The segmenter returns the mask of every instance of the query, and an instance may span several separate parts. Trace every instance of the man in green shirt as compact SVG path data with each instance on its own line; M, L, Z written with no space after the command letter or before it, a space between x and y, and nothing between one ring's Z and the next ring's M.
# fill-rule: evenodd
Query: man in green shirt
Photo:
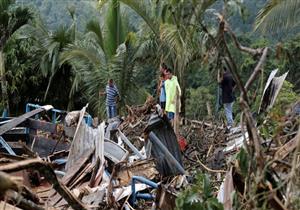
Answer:
M169 67L166 71L167 79L165 82L166 101L166 107L165 109L167 113L168 119L173 123L176 112L176 106L177 98L180 97L181 93L181 90L178 81L177 77L172 74L172 71Z

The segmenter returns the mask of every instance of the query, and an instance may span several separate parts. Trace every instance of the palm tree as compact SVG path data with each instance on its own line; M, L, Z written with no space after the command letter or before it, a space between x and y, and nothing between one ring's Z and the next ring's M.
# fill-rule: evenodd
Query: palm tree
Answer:
M0 0L0 76L1 80L2 98L2 105L4 106L4 110L3 115L9 114L9 103L7 83L5 69L5 56L3 51L7 42L12 35L20 28L28 22L32 17L31 13L29 12L28 8L23 8L19 7L13 8L12 7L15 1L13 0Z
M82 39L77 41L73 44L68 45L65 49L61 57L61 64L68 63L72 65L73 69L76 73L77 83L74 87L74 91L80 87L92 106L94 112L98 112L99 116L103 116L104 104L104 99L98 96L99 91L104 89L108 78L113 78L117 83L122 99L121 103L122 105L130 103L133 101L133 93L137 96L145 94L142 90L135 87L135 83L134 81L136 69L134 61L137 59L141 48L136 42L134 33L129 33L123 17L121 18L120 6L118 0L113 0L109 2L105 18L105 22L103 27L96 21L90 21L87 23L86 32ZM133 88L139 91L133 92ZM81 86L77 84L83 84Z
M256 18L255 26L255 30L260 30L263 32L271 31L280 29L284 29L291 28L297 26L299 26L300 20L300 0L268 0L265 5L259 12Z
M182 87L182 110L183 116L185 112L186 84L186 79L188 72L188 67L189 63L201 58L201 54L205 51L205 47L206 35L198 23L202 21L202 17L207 8L209 8L216 0L206 1L201 3L194 1L182 1L178 0L158 1L123 0L118 0L125 4L135 11L145 22L149 27L154 35L155 42L158 43L159 52L156 56L161 57L173 66L175 71L178 75L179 81ZM100 4L103 4L109 0L99 0Z
M69 13L73 20L72 24L69 26L60 26L53 31L49 30L42 20L38 16L33 23L26 25L22 31L24 36L33 39L38 51L36 57L40 60L39 67L41 73L44 77L49 78L47 86L45 92L43 100L45 102L46 100L57 105L62 106L69 105L62 108L72 107L72 100L68 100L73 96L74 92L72 90L73 85L72 84L75 80L75 76L72 70L71 65L67 64L60 65L60 56L64 49L69 45L75 42L76 38L76 23L75 10L72 8L68 8ZM65 99L57 100L54 98L58 98L58 95ZM66 100L61 103L55 104L58 102L58 101ZM55 83L55 89L50 87ZM65 85L62 87L58 89L59 85ZM49 93L51 93L51 97L49 97Z

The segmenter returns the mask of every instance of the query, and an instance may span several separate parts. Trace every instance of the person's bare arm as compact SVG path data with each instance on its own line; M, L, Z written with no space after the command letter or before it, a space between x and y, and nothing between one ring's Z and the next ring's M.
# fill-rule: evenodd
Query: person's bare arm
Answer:
M106 92L104 91L99 91L99 96L105 96L106 94Z

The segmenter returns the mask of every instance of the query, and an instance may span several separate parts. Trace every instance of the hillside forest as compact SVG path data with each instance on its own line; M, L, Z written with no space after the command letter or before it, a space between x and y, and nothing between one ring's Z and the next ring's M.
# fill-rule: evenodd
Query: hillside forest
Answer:
M106 101L102 94L111 78L120 91L117 106L119 125L141 144L147 144L146 127L149 115L159 101L161 68L164 64L176 75L181 91L180 97L176 99L176 112L180 113L180 120L175 116L174 131L165 114L165 130L172 134L176 142L183 138L188 149L177 148L180 161L182 154L188 174L181 173L188 184L179 186L174 203L176 209L191 210L232 210L299 209L300 175L300 132L299 128L300 96L300 0L0 0L0 112L5 120L0 130L13 123L5 117L17 117L25 113L26 104L52 105L56 109L68 111L80 110L88 104L86 112L98 120L97 126L104 144L104 128L99 124L106 120ZM234 122L226 128L226 111L221 101L220 71L228 69L234 81L233 110ZM277 76L288 74L283 83L275 88L265 88L270 74L277 69ZM88 173L100 176L98 187L106 166L105 160L101 160L102 166ZM230 203L230 207L217 196L222 187ZM75 138L85 113L85 107L73 136ZM163 180L159 175L158 182L170 184L170 176ZM108 210L121 204L110 200ZM33 160L41 164L42 160L31 151ZM221 165L207 165L216 159L220 160ZM15 165L25 157L12 158ZM112 178L108 178L110 192L112 197ZM0 172L10 172L9 167L0 165L4 170ZM132 110L141 110L139 119ZM61 187L55 175L55 187ZM44 120L35 118L38 123L43 124ZM233 130L239 128L239 138ZM228 180L233 186L224 187ZM49 163L44 161L48 168L52 170ZM229 144L233 139L235 148ZM242 140L237 146L236 139ZM272 84L276 83L277 79L272 79ZM1 163L8 160L0 158ZM13 128L22 124L18 122ZM101 159L97 159L98 167ZM2 198L0 185L0 201ZM90 154L87 159L92 159Z
M207 106L210 106L214 116L219 116L221 111L218 105L218 86L216 78L220 57L208 51L213 47L209 36L217 33L218 23L218 14L223 14L242 45L254 47L270 47L269 58L263 72L265 80L272 69L278 68L281 73L289 71L287 82L289 93L295 96L300 91L299 70L299 40L297 20L292 21L290 17L283 17L281 22L276 21L277 10L268 7L265 0L245 1L210 1L198 5L197 1L107 1L74 1L17 0L16 2L10 1L8 8L1 8L1 63L2 91L1 109L9 108L9 115L17 115L23 112L26 103L51 104L57 108L65 110L80 109L85 103L90 103L89 112L100 117L104 117L103 99L99 98L98 92L105 87L107 79L111 77L115 79L123 97L119 108L124 111L124 105L141 104L149 94L155 96L157 83L159 65L162 57L175 71L183 90L181 113L188 118L201 119L208 116ZM228 45L244 82L248 78L256 63L255 58L236 49L232 41L228 39ZM262 87L258 81L251 93L258 101ZM200 97L205 100L193 100Z

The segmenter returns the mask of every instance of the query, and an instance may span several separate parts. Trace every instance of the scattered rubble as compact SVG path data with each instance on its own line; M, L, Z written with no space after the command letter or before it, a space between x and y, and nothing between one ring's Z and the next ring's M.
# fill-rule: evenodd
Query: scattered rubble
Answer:
M167 210L175 209L175 202L181 192L193 185L194 178L198 173L208 174L213 187L212 192L224 206L225 210L233 209L237 202L242 206L253 207L254 197L260 195L268 196L268 199L261 198L256 206L265 205L269 208L278 209L287 209L286 205L295 201L288 195L295 194L297 186L292 184L298 173L298 155L300 142L299 121L299 103L295 105L279 124L276 135L261 142L261 163L264 167L260 178L257 173L259 165L254 157L253 148L252 134L245 125L233 128L230 134L224 134L225 130L222 125L214 122L205 122L185 119L186 123L180 127L180 136L176 136L166 117L161 117L156 113L154 99L149 97L143 106L127 107L129 115L122 119L117 117L93 126L90 120L86 120L87 115L85 106L81 111L66 113L61 112L60 121L56 123L38 119L54 107L47 106L34 109L17 118L2 119L0 130L1 151L0 156L0 208L5 209L15 208L20 209L157 209ZM257 126L258 130L266 126L267 121ZM264 99L265 107L271 107L266 102L271 100Z

